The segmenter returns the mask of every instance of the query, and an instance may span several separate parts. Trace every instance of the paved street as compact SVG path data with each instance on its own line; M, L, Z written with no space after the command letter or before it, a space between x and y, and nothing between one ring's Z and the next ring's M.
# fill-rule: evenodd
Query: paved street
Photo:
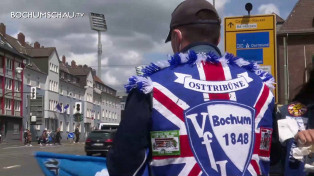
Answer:
M43 146L39 146L36 142L32 147L26 146L19 144L0 144L0 175L3 176L39 176L43 175L33 155L37 151L44 151L49 152L62 153L80 155L85 155L84 148L84 143L83 142L76 144L64 143L61 145Z

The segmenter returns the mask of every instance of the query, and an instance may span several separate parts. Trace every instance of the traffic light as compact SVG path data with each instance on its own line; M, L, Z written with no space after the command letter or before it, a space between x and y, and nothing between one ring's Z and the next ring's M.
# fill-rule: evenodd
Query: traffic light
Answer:
M75 113L80 113L81 115L82 111L82 105L81 107L82 103L80 102L76 102L75 105Z
M36 92L37 88L35 87L31 87L31 95L30 99L36 99Z

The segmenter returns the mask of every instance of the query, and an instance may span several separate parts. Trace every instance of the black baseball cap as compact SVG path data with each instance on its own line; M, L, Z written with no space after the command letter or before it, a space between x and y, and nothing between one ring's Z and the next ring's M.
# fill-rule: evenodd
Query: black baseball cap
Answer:
M180 26L196 24L215 24L220 25L221 21L218 14L216 10L212 4L205 0L185 0L176 7L171 16L172 16L170 26L170 30L167 38L165 42L166 43L171 40L171 31L175 28L179 27ZM203 10L208 10L214 13L217 18L218 19L208 20L202 20L197 17L198 12L202 11Z

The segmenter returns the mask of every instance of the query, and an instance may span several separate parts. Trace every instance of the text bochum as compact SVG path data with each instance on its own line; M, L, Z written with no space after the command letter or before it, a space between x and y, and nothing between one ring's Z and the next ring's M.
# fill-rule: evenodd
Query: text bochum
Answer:
M240 125L247 124L251 124L252 122L251 123L251 119L250 117L242 116L233 116L231 113L230 116L224 118L222 117L216 116L218 115L213 115L212 117L213 121L213 125L215 126L219 126L222 125L222 126L226 124L242 124Z

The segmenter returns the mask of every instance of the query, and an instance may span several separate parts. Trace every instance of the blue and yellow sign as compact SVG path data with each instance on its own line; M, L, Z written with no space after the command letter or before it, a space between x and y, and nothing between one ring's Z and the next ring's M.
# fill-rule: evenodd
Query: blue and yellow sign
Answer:
M260 65L262 69L271 73L277 82L276 43L276 19L274 14L269 15L246 16L232 17L226 17L224 20L225 47L225 51L233 54L246 60L255 61Z

